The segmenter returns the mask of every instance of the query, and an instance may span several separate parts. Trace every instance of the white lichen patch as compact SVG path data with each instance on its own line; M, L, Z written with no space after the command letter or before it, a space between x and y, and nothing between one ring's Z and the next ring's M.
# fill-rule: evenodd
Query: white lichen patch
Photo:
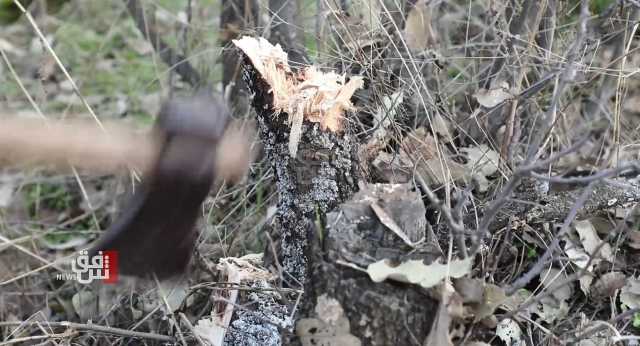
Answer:
M352 77L347 83L345 75L340 75L333 72L322 72L312 66L306 68L297 73L292 72L287 62L287 55L278 44L274 46L263 38L254 38L245 36L238 40L233 40L234 44L242 50L250 60L263 79L270 85L273 96L273 107L276 112L286 112L288 116L288 123L291 127L291 132L289 138L289 152L291 156L295 157L301 136L303 119L320 124L323 131L341 132L343 128L344 112L356 110L350 100L356 90L363 87L363 79L359 77Z

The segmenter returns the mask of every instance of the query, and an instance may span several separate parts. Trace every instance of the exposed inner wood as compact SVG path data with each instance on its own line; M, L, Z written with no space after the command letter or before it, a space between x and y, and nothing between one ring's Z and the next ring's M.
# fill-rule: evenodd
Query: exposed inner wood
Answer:
M273 95L273 106L276 111L285 112L289 115L289 123L295 123L295 118L302 118L313 122L320 123L323 130L329 129L334 132L343 131L344 112L355 110L350 98L356 90L363 87L363 79L359 77L351 77L347 82L344 74L340 75L333 72L322 72L311 65L297 73L292 72L287 61L287 55L279 45L273 45L263 38L255 38L246 36L233 41L249 58L254 66L271 87Z

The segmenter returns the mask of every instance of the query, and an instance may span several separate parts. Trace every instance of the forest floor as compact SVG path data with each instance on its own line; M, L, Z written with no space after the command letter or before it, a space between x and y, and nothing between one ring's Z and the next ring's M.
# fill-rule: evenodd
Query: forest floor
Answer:
M357 110L349 121L358 140L367 183L409 184L424 205L426 242L440 251L442 260L457 263L454 258L475 258L472 266L450 282L451 267L440 274L459 299L459 312L451 308L444 339L457 345L556 345L575 342L581 345L637 344L640 333L640 181L640 101L638 8L609 1L590 1L586 14L578 1L550 1L557 10L507 18L506 1L449 1L433 7L420 0L395 33L387 34L399 12L386 13L387 22L368 20L369 10L349 16L334 16L305 33L305 45L313 61L324 69L365 77L365 87L352 98ZM123 279L123 284L108 288L81 284L60 275L69 272L67 260L96 239L117 217L132 181L131 177L56 172L43 167L0 167L0 345L72 341L87 345L98 339L124 344L136 336L150 343L206 337L206 332L191 326L214 311L220 300L210 299L211 293L224 288L216 269L220 259L261 253L271 245L268 233L277 209L278 191L270 160L261 153L243 183L212 192L203 205L199 226L201 234L189 281L170 294L157 294L165 289L161 284ZM141 132L149 130L163 101L170 94L187 94L191 88L167 67L136 27L122 2L70 1L30 22L24 18L0 25L0 126L3 117L66 119L88 118L88 106L103 120L114 120ZM152 5L159 34L173 47L178 47L217 91L221 91L218 2L199 1L187 26L184 1L164 1ZM437 270L429 265L387 275L411 282L416 270ZM408 220L388 220L376 212L389 231ZM302 17L301 22L313 26L314 15ZM50 44L53 54L43 43L35 25ZM111 326L106 332L93 328L92 324ZM169 313L181 305L181 314ZM366 269L372 278L379 273Z

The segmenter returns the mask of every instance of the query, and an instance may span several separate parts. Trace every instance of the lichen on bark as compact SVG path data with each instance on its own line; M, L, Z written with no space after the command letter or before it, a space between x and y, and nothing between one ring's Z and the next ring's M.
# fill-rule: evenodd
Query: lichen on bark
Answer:
M295 157L291 157L289 147L290 127L287 122L288 114L276 111L273 106L270 88L246 58L244 78L253 94L253 105L257 112L259 130L265 152L270 161L275 174L279 197L276 223L281 239L281 263L287 276L284 280L299 287L304 284L304 279L306 274L308 238L313 234L314 221L351 196L356 189L357 183L356 170L357 164L354 137L350 135L348 125L340 133L322 129L320 123L311 122L305 119L301 129L299 146Z

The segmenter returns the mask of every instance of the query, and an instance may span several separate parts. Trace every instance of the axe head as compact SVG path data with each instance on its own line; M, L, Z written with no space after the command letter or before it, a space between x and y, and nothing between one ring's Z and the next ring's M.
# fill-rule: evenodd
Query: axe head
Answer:
M222 99L199 95L187 98L174 98L163 105L152 133L157 136L159 144L155 165L148 173L119 218L111 225L89 251L91 257L100 251L117 250L119 259L118 270L121 274L142 277L150 277L154 274L161 279L179 274L185 270L190 260L198 234L194 226L200 213L200 206L210 190L216 174L216 148L223 134L229 119L229 110Z

